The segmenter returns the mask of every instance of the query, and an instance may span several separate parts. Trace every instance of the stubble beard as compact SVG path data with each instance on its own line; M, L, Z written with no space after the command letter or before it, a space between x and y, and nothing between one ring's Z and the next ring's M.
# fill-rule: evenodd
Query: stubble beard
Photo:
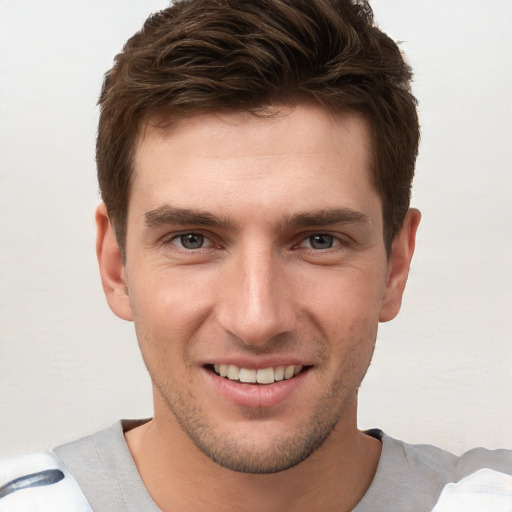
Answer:
M305 423L288 434L277 434L271 439L266 438L264 448L258 443L244 440L235 432L227 435L206 421L200 407L187 403L173 393L156 386L182 430L202 453L219 465L231 471L254 474L270 474L287 470L302 462L315 452L330 436L350 402L356 398L358 388L365 372L364 372L356 388L350 393L346 387L345 379L341 377L333 382L329 391L323 395ZM265 411L258 410L246 413L256 423L265 420ZM345 398L336 402L337 397Z

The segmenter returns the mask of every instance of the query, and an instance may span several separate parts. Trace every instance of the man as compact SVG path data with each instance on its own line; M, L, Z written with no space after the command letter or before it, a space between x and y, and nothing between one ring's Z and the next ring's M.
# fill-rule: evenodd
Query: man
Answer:
M475 450L459 458L435 448L408 446L377 431L361 432L357 429L357 392L373 354L378 322L390 321L399 311L421 214L408 206L419 135L414 99L409 88L411 74L396 45L374 25L368 5L320 0L259 1L194 0L178 4L148 19L142 31L129 40L103 84L97 151L98 173L103 202L97 210L97 251L103 285L111 310L120 317L134 322L142 354L153 382L154 416L150 421L124 422L88 438L54 449L55 459L23 459L0 484L0 504L18 511L32 499L47 503L54 490L58 499L76 500L75 509L112 510L396 510L456 510L457 492L467 498L467 486L484 498L510 511L511 452Z

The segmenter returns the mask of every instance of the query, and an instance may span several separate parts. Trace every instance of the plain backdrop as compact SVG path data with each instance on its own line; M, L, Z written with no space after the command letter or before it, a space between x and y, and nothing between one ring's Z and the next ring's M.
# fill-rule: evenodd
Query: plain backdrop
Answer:
M132 325L113 317L102 294L95 258L94 210L99 199L95 175L94 149L97 114L96 102L102 77L126 39L139 28L148 14L168 4L158 0L0 0L0 455L45 449L104 427L120 417L148 417L152 411L150 382L140 357ZM423 211L415 257L401 315L380 328L374 360L360 394L360 428L380 427L391 435L412 442L434 443L458 453L475 445L512 446L512 270L512 2L508 0L376 0L372 3L378 23L400 44L415 71L414 91L418 98L422 127L422 143L412 204Z

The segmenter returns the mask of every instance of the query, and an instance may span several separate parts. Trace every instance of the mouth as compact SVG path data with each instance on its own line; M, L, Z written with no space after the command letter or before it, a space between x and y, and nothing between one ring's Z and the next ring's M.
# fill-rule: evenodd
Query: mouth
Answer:
M296 365L281 366L256 369L246 368L231 364L213 364L206 367L219 376L232 381L236 381L241 383L254 384L261 384L266 385L285 380L289 380L301 373L307 370L310 366Z

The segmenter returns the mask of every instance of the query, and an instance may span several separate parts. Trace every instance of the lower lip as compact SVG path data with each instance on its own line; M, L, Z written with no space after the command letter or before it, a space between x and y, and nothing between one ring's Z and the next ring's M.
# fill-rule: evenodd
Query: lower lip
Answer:
M248 384L230 380L220 376L209 370L205 369L206 375L210 382L221 397L239 406L251 408L268 408L279 404L289 398L298 388L304 381L309 370L304 370L300 373L292 378L287 380L278 381L271 384Z

